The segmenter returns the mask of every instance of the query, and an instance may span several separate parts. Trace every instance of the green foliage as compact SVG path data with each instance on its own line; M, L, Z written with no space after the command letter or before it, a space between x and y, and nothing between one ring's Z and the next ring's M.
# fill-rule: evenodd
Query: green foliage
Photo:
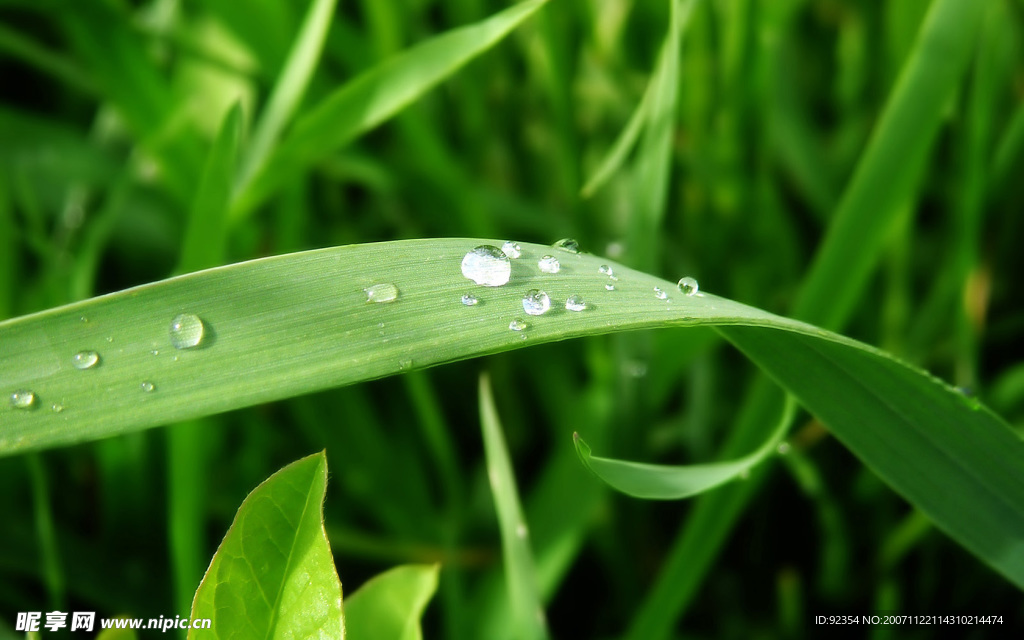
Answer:
M512 637L803 637L815 613L991 612L1005 616L1003 627L973 628L980 638L1020 626L1023 398L1020 254L1024 120L1019 94L1024 28L1019 2L793 0L506 2L484 0L112 2L6 1L0 9L0 283L0 501L0 636L7 637L17 611L95 610L99 616L181 616L245 493L284 464L325 448L332 468L323 520L353 626L459 640ZM469 247L510 239L525 247L508 286L482 289L460 276L458 262ZM657 503L616 494L583 466L570 438L575 431L601 456L587 459L597 474L650 497L652 472L674 486L660 498L718 486L689 500ZM174 349L169 324L180 312L200 315L208 332L196 349ZM565 258L560 274L538 274L536 261L562 236L576 236L589 254ZM544 316L521 316L525 290L544 288L557 304ZM388 282L399 288L395 302L369 304L364 288ZM684 298L672 285L682 274L699 277L703 297ZM99 352L98 365L79 371L70 357L83 349ZM18 390L33 390L34 410L14 409L7 400ZM575 293L594 305L581 313L560 306ZM672 312L652 295L654 286L670 292ZM507 329L516 316L530 323L525 333ZM458 302L469 291L483 300L472 308ZM613 266L617 282L596 272L600 264ZM784 317L847 333L852 340ZM787 419L787 396L801 407Z

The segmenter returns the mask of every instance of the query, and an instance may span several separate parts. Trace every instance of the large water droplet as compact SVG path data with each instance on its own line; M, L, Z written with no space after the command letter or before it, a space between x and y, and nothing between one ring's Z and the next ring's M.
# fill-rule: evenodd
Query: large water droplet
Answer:
M382 303L391 302L395 300L399 297L399 292L396 286L391 283L379 283L363 289L367 296L367 302Z
M529 315L538 316L547 312L550 308L550 299L546 292L536 289L532 289L526 294L522 300L523 309Z
M170 326L170 337L172 345L177 349L187 349L197 347L203 340L205 331L205 327L201 319L196 315L189 313L183 313L174 317Z
M552 246L566 251L571 253L578 254L580 251L579 243L573 238L563 238L563 239L556 241Z
M480 300L475 296L471 294L467 293L461 297L461 301L463 305L470 306L474 306L479 304Z
M558 273L560 269L560 265L559 261L556 257L549 255L544 255L538 262L538 267L542 272L552 274Z
M509 281L511 273L511 264L506 254L496 247L489 245L482 245L475 248L464 256L461 265L462 275L480 285L496 287L504 285Z
M155 385L151 382L145 381L140 384L140 388L147 393L155 391Z
M566 299L565 307L567 310L577 312L587 310L587 304L581 295L571 295Z
M509 324L509 330L520 332L526 330L528 326L526 322L520 319L513 319Z
M30 390L18 390L11 394L10 399L10 404L13 408L18 409L26 410L35 408L37 399L35 393Z
M658 287L654 287L655 297L661 300L665 300L668 298L668 294L665 291Z
M502 252L510 259L518 259L521 255L521 246L517 243L510 241L506 241L501 248Z
M76 369L83 370L89 369L97 365L100 359L99 355L96 351L88 350L84 350L74 354L72 357L72 364Z
M698 292L699 286L697 280L688 276L680 279L677 286L682 293L688 296L694 295Z

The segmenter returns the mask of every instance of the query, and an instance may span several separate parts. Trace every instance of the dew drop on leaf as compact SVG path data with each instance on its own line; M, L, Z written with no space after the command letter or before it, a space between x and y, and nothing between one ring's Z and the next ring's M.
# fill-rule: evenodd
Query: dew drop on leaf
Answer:
M462 305L470 306L474 306L480 303L479 298L469 293L465 293L461 298Z
M140 388L147 393L155 391L155 385L151 382L145 381L140 384Z
M556 241L552 246L577 255L580 251L579 243L573 238L563 238L563 239Z
M482 245L475 248L464 256L461 265L462 275L480 285L495 287L504 285L509 281L511 273L511 264L506 254L496 247L489 245Z
M529 326L526 322L520 319L513 319L509 324L509 330L520 332L525 330Z
M506 241L501 248L502 252L510 259L518 259L521 255L521 246L517 243L510 241Z
M577 312L587 310L587 304L581 295L571 295L566 301L565 306L566 310Z
M604 288L608 291L614 291L616 288L614 284L609 283L604 285Z
M99 355L96 351L88 350L84 350L76 353L71 357L72 364L76 369L83 370L89 369L94 367L98 364L100 359Z
M668 297L667 293L659 287L654 287L655 298L662 300L666 300Z
M546 292L536 289L532 289L526 293L522 300L522 305L525 313L534 316L538 316L547 312L550 308L550 298Z
M545 273L552 274L558 273L560 269L560 265L559 261L556 257L549 255L544 255L538 262L538 266L541 271Z
M696 294L699 288L697 280L688 276L680 279L677 285L680 291L687 296L692 296Z
M13 408L25 410L36 408L36 395L33 391L24 389L13 392L10 397L10 404Z
M199 346L204 338L205 330L204 324L200 318L194 314L188 313L183 313L174 317L170 326L170 337L172 345L177 349L187 349Z
M363 290L367 296L367 302L380 303L392 302L399 297L399 292L396 286L391 283L377 283Z

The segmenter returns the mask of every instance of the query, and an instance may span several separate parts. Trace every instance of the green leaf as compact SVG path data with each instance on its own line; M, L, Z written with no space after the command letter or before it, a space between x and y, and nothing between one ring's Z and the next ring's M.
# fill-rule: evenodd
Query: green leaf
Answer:
M760 447L749 455L735 460L704 464L677 466L647 464L592 456L590 448L576 432L573 436L576 452L585 466L602 480L620 492L639 498L662 500L674 500L693 496L717 487L748 472L754 466L773 453L789 428L794 414L795 405L791 400L786 403L782 418L769 439Z
M190 630L188 638L341 638L344 634L341 585L334 567L333 558L323 525L322 507L326 488L327 463L325 454L321 452L294 462L268 478L244 500L196 593L191 618L212 618L212 630Z
M495 404L488 375L484 374L480 378L479 386L481 426L483 434L488 475L498 516L506 581L512 612L513 625L519 638L548 638L543 606L538 586L535 564L529 542L529 531L522 509L513 469Z
M423 613L437 588L439 569L438 565L404 565L389 570L372 578L345 600L344 605L346 632L350 638L364 640L422 640L420 621Z
M685 295L667 281L615 264L616 290L606 291L607 277L597 270L607 259L521 242L523 256L511 263L511 281L503 287L480 287L461 275L460 261L475 246L499 241L474 239L431 239L348 246L275 257L203 271L0 323L0 389L33 391L32 409L0 404L0 453L7 454L89 440L474 356L569 338L633 329L709 324L746 349L803 404L824 417L828 426L912 502L918 504L945 530L1016 584L1024 586L1024 567L1007 546L1024 532L1024 442L988 410L978 410L955 391L867 345L710 294ZM204 339L196 349L174 349L169 334L171 319L182 312L194 313L205 323ZM522 298L528 290L542 287L553 301L551 311L539 317L523 314ZM78 370L71 357L81 349L98 350L101 360L92 368ZM398 296L389 302L369 302L366 288L393 284ZM536 261L550 252L560 257L561 270L555 274L540 273ZM969 496L948 510L921 493L925 488L935 496ZM590 308L577 312L563 309L570 295L583 295ZM467 291L476 294L481 304L466 307L459 300ZM845 393L845 385L867 385L871 393ZM517 318L526 320L526 331L510 331L509 322ZM986 523L984 534L969 531L976 521ZM655 287L666 291L669 301L655 297ZM875 445L856 447L863 439Z
M526 0L478 23L449 31L410 48L365 73L335 92L297 121L293 130L254 178L250 188L239 194L235 214L244 214L260 203L282 184L357 136L379 124L399 111L435 85L453 74L462 66L494 45L524 20L545 4L547 0Z

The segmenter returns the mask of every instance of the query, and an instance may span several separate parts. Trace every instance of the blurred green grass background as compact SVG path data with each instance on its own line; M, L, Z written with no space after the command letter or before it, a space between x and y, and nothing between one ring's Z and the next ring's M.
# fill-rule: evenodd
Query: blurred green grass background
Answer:
M827 0L665 2L608 0L552 1L505 38L386 122L281 177L269 197L231 219L218 263L347 243L434 236L503 237L541 243L576 236L585 249L667 277L696 276L704 289L782 314L796 312L913 361L981 399L1019 428L1024 424L1023 310L1020 289L1024 154L1024 2L995 0L958 37L923 52L923 65L958 47L970 52L965 68L929 68L955 82L952 97L938 106L911 95L904 116L941 111L934 141L887 151L898 202L881 189L860 204L883 233L864 286L835 289L835 308L810 308L799 293L923 27L933 0L879 3ZM688 329L548 345L346 388L140 434L0 462L4 521L0 543L0 626L17 612L61 607L145 616L183 612L235 509L250 489L284 463L326 447L330 464L326 525L346 593L380 570L406 561L442 562L441 588L425 619L428 637L487 638L505 619L498 526L486 481L475 396L478 371L489 370L538 558L540 586L554 637L612 637L653 624L677 637L812 637L811 617L820 613L998 613L1024 626L1018 591L930 526L805 414L797 422L788 453L769 465L734 523L689 531L709 568L695 567L679 601L652 605L652 589L695 510L690 502L646 503L608 494L575 460L570 434L585 427L589 442L620 457L666 462L712 460L732 431L755 370L707 329ZM238 101L249 146L311 4L301 0L82 2L0 0L0 319L170 276L195 258L181 255L206 158L229 109ZM300 117L353 78L419 41L493 15L509 5L481 0L339 2L297 112ZM579 195L643 100L650 120L621 166L587 198ZM831 237L838 254L864 252L854 217L849 237ZM874 637L932 637L929 628L879 629ZM975 628L963 637L999 637L1000 629ZM207 229L213 247L221 233L214 218ZM900 166L923 163L904 179Z

